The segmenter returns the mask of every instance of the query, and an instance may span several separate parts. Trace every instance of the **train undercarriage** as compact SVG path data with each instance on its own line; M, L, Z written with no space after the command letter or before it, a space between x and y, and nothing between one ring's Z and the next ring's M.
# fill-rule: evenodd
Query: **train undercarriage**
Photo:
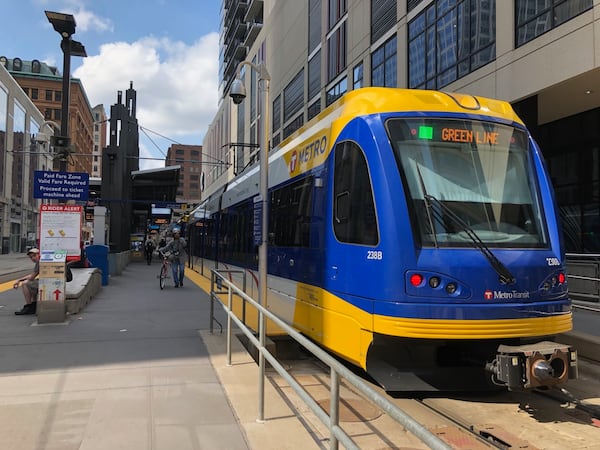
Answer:
M458 391L489 390L502 388L517 391L551 387L564 384L570 379L577 378L577 352L569 346L548 340L544 341L507 340L501 341L460 341L428 340L398 338L376 335L367 357L367 373L387 391Z

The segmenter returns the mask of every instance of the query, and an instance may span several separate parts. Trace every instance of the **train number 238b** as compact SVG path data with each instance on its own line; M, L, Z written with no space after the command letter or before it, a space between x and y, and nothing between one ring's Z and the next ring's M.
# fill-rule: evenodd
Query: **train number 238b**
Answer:
M383 252L381 251L377 251L371 250L367 252L367 259L370 260L382 260L383 258Z

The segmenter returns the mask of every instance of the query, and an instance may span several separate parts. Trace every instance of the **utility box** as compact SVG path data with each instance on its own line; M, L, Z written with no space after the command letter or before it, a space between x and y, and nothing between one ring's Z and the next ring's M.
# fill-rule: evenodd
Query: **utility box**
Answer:
M67 252L64 250L47 250L41 252L39 271L39 285L37 307L37 320L39 324L48 323L59 323L66 321L66 306L65 302L66 294L66 260Z
M102 285L104 286L108 285L109 281L109 266L108 261L109 247L106 245L91 245L86 248L86 255L92 267L99 268L102 273Z

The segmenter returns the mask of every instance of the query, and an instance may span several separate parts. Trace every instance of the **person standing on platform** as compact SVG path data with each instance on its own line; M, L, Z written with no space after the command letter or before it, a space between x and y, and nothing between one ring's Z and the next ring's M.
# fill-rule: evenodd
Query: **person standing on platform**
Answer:
M187 246L185 239L180 236L180 229L174 229L173 234L173 240L167 244L163 251L164 252L168 252L173 274L174 286L176 288L183 286L184 269L184 264L186 257L185 247Z
M34 263L34 268L32 272L26 276L15 281L12 288L17 289L21 285L25 301L25 304L21 310L15 312L15 315L29 315L36 314L37 297L39 285L38 283L40 252L38 248L32 248L26 253Z
M155 247L153 239L148 235L144 245L144 249L146 257L147 263L149 265L151 265L154 248Z

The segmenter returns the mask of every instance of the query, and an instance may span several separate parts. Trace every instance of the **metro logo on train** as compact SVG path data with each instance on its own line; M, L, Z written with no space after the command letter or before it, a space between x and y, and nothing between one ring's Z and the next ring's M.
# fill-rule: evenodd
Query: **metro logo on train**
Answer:
M323 163L326 156L327 144L327 135L323 135L303 142L286 155L284 157L288 166L290 175L295 176Z

